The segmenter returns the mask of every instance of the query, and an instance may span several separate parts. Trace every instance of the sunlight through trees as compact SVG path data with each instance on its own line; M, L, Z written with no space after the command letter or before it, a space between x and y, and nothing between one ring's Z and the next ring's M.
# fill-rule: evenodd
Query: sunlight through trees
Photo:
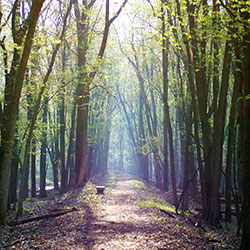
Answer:
M140 0L136 1L122 0L113 1L105 0L9 0L0 2L0 90L0 128L1 132L0 157L0 224L6 224L8 211L17 209L17 216L23 215L23 205L27 197L46 197L49 185L62 194L85 185L87 181L113 170L134 174L145 181L153 183L160 190L171 194L172 203L176 208L176 212L189 210L191 202L201 203L202 219L219 229L222 221L236 224L242 239L240 249L250 249L250 137L250 1L225 0Z

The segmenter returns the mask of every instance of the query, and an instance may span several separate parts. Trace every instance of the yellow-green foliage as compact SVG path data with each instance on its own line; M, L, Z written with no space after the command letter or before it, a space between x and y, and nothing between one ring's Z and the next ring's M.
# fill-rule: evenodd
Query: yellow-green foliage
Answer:
M162 209L162 210L170 212L175 213L175 208L171 205L162 199L158 197L149 197L149 196L143 201L139 201L138 204L141 207L151 208L155 208Z
M94 184L88 181L85 185L84 187L78 195L77 198L77 207L79 207L80 208L85 206L85 204L89 204L87 205L91 207L89 208L92 209L96 207L98 202L99 202L102 197L96 195L96 188Z
M146 188L145 184L143 182L139 181L136 180L135 183L135 185L134 185L136 189L141 190L145 190Z

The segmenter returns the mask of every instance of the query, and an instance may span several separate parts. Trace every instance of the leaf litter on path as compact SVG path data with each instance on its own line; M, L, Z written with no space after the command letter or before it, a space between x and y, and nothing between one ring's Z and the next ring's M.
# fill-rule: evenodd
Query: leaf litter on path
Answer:
M172 214L173 212L171 204L167 202L169 196L152 186L137 179L131 175L113 172L103 176L97 176L82 189L73 190L62 196L53 199L40 201L38 207L35 200L29 201L26 204L29 208L26 213L36 215L40 214L49 209L68 208L76 207L78 211L58 217L30 223L9 228L4 228L0 229L1 236L0 243L0 248L6 245L5 249L45 249L62 250L66 249L107 250L137 250L196 249L236 249L240 241L232 232L207 230L206 232L190 223L184 216L170 216L164 213L164 210ZM106 185L105 195L96 195L95 185ZM12 246L6 247L12 242L16 243ZM218 240L209 240L214 238Z

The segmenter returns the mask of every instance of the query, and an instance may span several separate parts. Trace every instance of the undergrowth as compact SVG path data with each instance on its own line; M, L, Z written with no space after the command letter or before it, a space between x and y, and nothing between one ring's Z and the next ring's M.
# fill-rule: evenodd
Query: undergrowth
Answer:
M158 197L153 197L149 196L145 199L147 200L142 200L138 202L138 204L140 207L153 208L161 209L165 211L175 213L175 209L174 206L173 206L162 199Z

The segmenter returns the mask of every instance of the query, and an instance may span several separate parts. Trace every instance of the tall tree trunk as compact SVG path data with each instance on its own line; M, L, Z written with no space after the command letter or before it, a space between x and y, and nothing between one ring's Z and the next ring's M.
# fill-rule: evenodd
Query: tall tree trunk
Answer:
M185 145L185 157L184 166L183 185L183 192L185 192L183 196L182 204L182 208L185 212L186 211L189 209L189 187L187 187L189 179L190 173L190 155L191 137L190 139L191 133L191 120L192 118L191 113L189 110L188 120L186 120L186 126Z
M43 126L44 126L42 136L42 141L40 155L40 187L39 196L42 197L47 197L46 188L46 163L47 149L46 151L47 143L47 124L48 106L48 97L46 96L44 100L44 105L42 118Z
M84 8L80 8L79 5L78 0L73 0L76 18L77 28L78 50L77 55L78 61L79 75L77 89L77 106L76 129L76 152L75 157L76 179L75 186L77 187L82 186L84 182L86 177L86 166L88 143L87 139L88 131L88 115L89 107L90 89L90 85L95 77L99 69L102 58L103 58L107 43L110 26L119 15L126 4L128 0L124 0L121 6L111 19L109 16L110 12L109 4L109 0L106 0L105 19L105 25L104 29L101 43L97 57L94 63L93 71L88 74L86 64L86 56L88 48L88 39L89 33L90 17L89 12L96 0L91 0L89 4L87 0L83 1Z
M250 239L249 235L250 229L250 97L250 53L250 47L249 45L250 41L250 37L249 24L245 31L243 39L243 87L242 91L243 93L242 99L243 97L243 126L242 130L243 136L243 159L243 195L242 214L242 218L244 218L242 222L242 236L240 249L245 250L250 249ZM243 16L244 20L249 20L250 16L250 12L243 12L242 16ZM246 3L245 7L247 8L250 6Z
M171 125L169 109L168 100L168 47L169 43L166 36L165 17L164 9L162 6L162 14L161 18L162 24L162 31L161 29L162 35L162 62L163 82L162 80L163 88L163 97L164 111L164 115L166 122L168 132L170 157L171 181L172 183L173 198L174 200L174 205L177 205L178 201L177 196L176 182L175 163L174 151L173 138L172 129ZM164 5L164 1L162 0L162 5Z
M229 119L228 130L229 130L228 135L227 149L226 162L226 182L225 203L225 220L229 222L231 222L232 210L231 212L232 202L231 203L232 196L231 192L232 186L232 173L233 155L235 140L235 132L236 114L237 94L238 94L237 85L238 87L238 82L235 78L234 84L232 97L230 113ZM236 77L236 72L235 75Z
M18 157L19 151L17 147L19 142L17 138L15 138L14 143L12 156L11 165L10 181L9 190L9 196L8 203L9 203L8 207L11 208L11 204L14 204L13 209L17 208L16 207L17 197L17 188L18 170ZM17 131L16 132L17 134Z
M68 172L65 165L65 131L66 127L65 118L65 89L63 88L60 95L59 115L60 129L60 154L61 174L61 186L60 191L62 194L66 192L68 188ZM66 49L64 45L63 49L62 60L62 71L63 75L65 73L66 61ZM63 78L63 82L62 80L63 85L65 85L64 80L64 75Z
M106 174L108 171L108 162L109 150L110 140L110 136L111 130L110 132L108 127L107 129L108 129L106 137L104 141L103 155L102 168L101 170L102 174Z
M148 180L148 163L147 158L148 156L142 152L141 152L146 143L146 139L144 126L143 111L143 95L142 91L143 91L140 87L139 102L139 143L138 143L140 147L138 154L140 161L140 171L139 173L141 177L145 180ZM155 170L156 182L157 186L159 184L160 178L159 172L157 166L155 166Z
M31 164L31 195L32 197L36 197L36 143L34 139L32 143L32 147Z
M59 190L59 170L60 158L59 141L60 133L59 129L55 128L50 128L51 134L51 136L54 136L54 143L52 143L51 148L51 150L50 150L47 145L48 152L50 156L52 164L53 174L53 185L55 190ZM58 115L56 112L56 110L54 110L54 113L53 122L50 122L50 124L57 124L58 122ZM51 114L49 111L49 115L50 119L52 119Z
M35 127L36 120L39 112L40 105L42 98L42 96L47 85L48 80L53 68L53 67L57 53L60 47L60 43L57 43L53 51L47 71L45 76L43 80L43 83L39 92L37 100L34 106L34 108L32 118L29 125L29 130L27 140L25 147L24 162L23 164L22 175L20 191L18 207L18 215L21 215L22 213L23 208L24 192L25 179L28 172L29 159L30 147L32 139L33 131ZM71 10L71 1L70 4L65 15L62 29L60 37L60 41L62 41L65 32L67 19ZM46 152L46 144L42 143L42 147L43 153ZM40 170L43 163L44 165L44 159L42 156L42 162L40 159ZM40 195L44 195L46 194L41 194L41 192L45 192L41 190L41 178L40 178ZM48 103L48 97L46 97L45 100L45 110L47 105L46 102ZM46 177L39 175L44 179ZM42 174L44 175L45 174L42 170ZM46 120L47 118L47 113L46 115ZM45 160L46 162L46 157ZM45 190L45 186L44 189Z
M120 131L119 135L120 133L119 148L119 157L118 166L118 170L123 172L124 170L125 172L124 165L124 143L125 145L124 140L124 128L120 127Z
M16 121L21 92L23 84L24 76L26 69L31 49L36 25L44 0L33 0L28 23L27 30L27 34L23 43L24 47L19 61L18 59L18 64L14 64L14 68L12 68L12 72L10 74L7 78L5 93L5 102L3 120L3 124L1 134L2 138L1 142L0 157L1 161L0 162L0 224L4 224L6 219L7 201L8 197L9 179L11 159L11 154L13 147L13 141L15 130ZM25 31L21 38L21 42L22 40L26 32ZM20 29L20 32L23 32L23 29ZM16 59L14 55L13 60ZM13 89L13 91L9 90Z
M71 113L71 124L69 140L69 144L68 148L67 157L66 168L69 173L69 186L72 187L74 186L75 182L75 174L74 157L74 149L75 127L76 108L75 102Z
M221 85L219 95L218 106L215 112L214 124L213 147L213 153L212 174L211 178L212 178L211 194L209 208L208 220L214 224L220 217L219 189L222 166L223 147L224 137L225 118L226 114L227 95L229 83L229 75L230 71L231 55L230 46L227 40L226 44L224 56Z
M163 132L164 140L163 152L164 156L163 169L163 190L167 192L169 188L169 183L168 179L169 177L168 154L168 141L167 130L167 126L166 117L164 116Z
M92 177L93 167L94 166L93 162L94 158L93 160L94 152L95 148L94 145L90 145L88 149L87 163L88 169L87 167L86 178L89 179Z
M195 64L194 64L191 52L192 52L191 45L187 36L186 28L183 24L182 13L181 14L180 4L179 0L176 0L178 17L180 21L183 42L185 46L185 52L181 51L184 53L186 52L187 60L183 60L185 67L187 71L188 85L188 89L191 95L191 107L193 111L194 115L194 131L196 147L197 155L197 159L200 176L201 189L202 197L202 212L204 216L206 214L207 206L207 196L208 192L206 183L205 178L205 172L203 168L202 159L201 144L199 136L200 132L198 123L199 119L199 110L196 95L197 97L197 92L195 86L194 72L195 70ZM194 29L194 5L191 9L187 4L187 9L190 13L189 21L192 40L192 45L195 46L196 44ZM180 80L182 77L179 69ZM169 24L172 25L172 21L170 19Z

